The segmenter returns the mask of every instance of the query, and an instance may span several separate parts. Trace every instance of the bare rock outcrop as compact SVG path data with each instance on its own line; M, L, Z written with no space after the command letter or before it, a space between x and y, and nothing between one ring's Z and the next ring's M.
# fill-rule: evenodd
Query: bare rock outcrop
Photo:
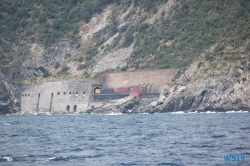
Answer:
M132 113L132 109L138 105L139 104L139 100L138 100L133 96L128 96L128 97L116 100L114 100L109 103L105 103L99 104L101 103L91 105L91 108L90 108L86 111L87 113L98 114L118 113Z
M38 76L42 74L46 71L50 70L55 67L56 62L57 63L61 63L66 59L72 55L76 50L76 44L70 41L64 40L54 44L50 47L46 49L43 48L43 47L36 44L35 50L34 47L34 43L30 48L30 58L25 61L22 65L21 73L24 78L30 78Z
M20 103L14 98L14 94L10 87L10 86L3 78L3 76L0 72L0 115L3 114L15 113L15 112L19 111Z
M151 105L151 112L163 112L184 111L196 111L200 112L207 111L228 111L232 110L239 111L239 110L248 111L250 110L250 87L246 84L241 84L232 78L221 76L214 79L208 79L197 82L194 84L187 87L185 86L176 86L171 90L170 90L163 103L158 106L156 105Z

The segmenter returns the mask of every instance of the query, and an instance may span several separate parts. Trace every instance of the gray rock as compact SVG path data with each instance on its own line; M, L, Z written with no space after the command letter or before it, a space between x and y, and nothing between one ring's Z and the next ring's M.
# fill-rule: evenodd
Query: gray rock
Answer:
M245 88L241 88L244 86L238 84L238 83L234 82L232 78L221 76L213 80L210 78L197 82L189 87L185 87L185 91L183 91L183 88L178 88L170 93L168 97L165 100L162 106L153 110L156 112L160 112L183 111L194 110L201 111L218 111L241 110L250 110L250 100L249 93L250 95L250 90L249 86L245 86Z

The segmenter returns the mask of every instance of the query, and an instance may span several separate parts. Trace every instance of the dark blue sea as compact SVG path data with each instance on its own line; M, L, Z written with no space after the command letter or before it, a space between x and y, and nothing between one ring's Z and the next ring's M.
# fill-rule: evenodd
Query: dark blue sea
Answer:
M170 113L160 114L111 115L93 115L83 114L79 115L25 116L0 117L0 165L36 166L41 165L76 166L78 165L95 166L145 165L192 166L239 165L250 166L250 113L194 113L192 114L179 112L175 114ZM232 156L236 157L237 161L225 161L224 156Z

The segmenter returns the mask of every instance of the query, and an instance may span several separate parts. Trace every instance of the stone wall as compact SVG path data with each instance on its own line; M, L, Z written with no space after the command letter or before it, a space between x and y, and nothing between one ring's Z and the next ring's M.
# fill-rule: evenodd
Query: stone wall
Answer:
M21 95L21 111L24 112L59 112L57 113L64 112L82 112L88 107L90 90L90 82L47 82L49 83L35 84L30 84L25 86L23 91ZM75 106L75 110L73 109Z
M166 83L174 78L177 72L177 70L157 70L153 71L132 72L116 73L111 73L105 74L105 80L104 87L109 88L129 87L138 86L142 86L147 87L147 92L149 93L153 93L160 92L162 86L166 85Z

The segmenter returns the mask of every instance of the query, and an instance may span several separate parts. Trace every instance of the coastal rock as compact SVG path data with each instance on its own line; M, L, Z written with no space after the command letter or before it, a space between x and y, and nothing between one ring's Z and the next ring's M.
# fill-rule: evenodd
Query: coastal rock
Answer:
M19 102L18 101L14 99L14 95L12 91L10 90L10 86L4 81L2 77L1 76L0 85L0 114L2 114L13 113L17 111L17 108L15 107L19 106Z
M200 111L226 111L233 110L237 111L240 110L249 111L250 105L250 99L249 95L250 93L250 89L248 85L240 84L232 78L222 76L215 79L208 79L197 82L187 87L183 87L183 86L175 88L169 95L165 100L162 106L153 109L154 112L161 112L184 111L193 110Z
M114 100L109 103L106 103L101 106L101 104L99 104L100 107L93 106L86 111L87 113L98 114L102 113L106 114L111 113L131 113L133 108L140 103L139 102L134 96L129 96L121 99L115 100ZM97 103L96 105L98 105Z

